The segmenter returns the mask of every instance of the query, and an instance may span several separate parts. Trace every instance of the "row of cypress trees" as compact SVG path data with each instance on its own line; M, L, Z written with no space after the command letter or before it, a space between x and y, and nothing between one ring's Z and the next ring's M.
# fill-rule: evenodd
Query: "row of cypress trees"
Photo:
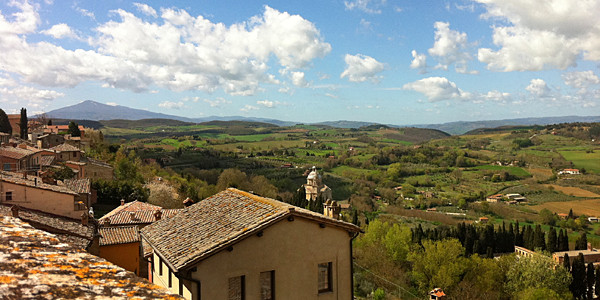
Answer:
M571 264L568 254L565 254L563 265L571 274L573 279L569 287L575 299L593 299L595 294L596 298L600 296L600 266L595 268L592 262L585 264L583 253L579 253L577 257L576 256Z
M422 239L441 240L448 238L455 238L459 240L465 249L465 255L469 256L476 253L492 258L494 253L505 253L514 252L514 247L519 246L533 250L540 250L552 252L563 251L569 251L569 242L567 233L565 229L559 229L558 231L553 227L549 230L548 237L539 224L535 226L525 225L521 227L517 221L514 225L509 222L508 229L504 222L496 228L491 224L484 226L477 226L472 224L460 223L455 227L441 226L424 230L420 224L411 230L413 243L421 244ZM587 248L587 240L579 241L586 238L584 233L581 238L577 242L577 244L585 245L583 249Z

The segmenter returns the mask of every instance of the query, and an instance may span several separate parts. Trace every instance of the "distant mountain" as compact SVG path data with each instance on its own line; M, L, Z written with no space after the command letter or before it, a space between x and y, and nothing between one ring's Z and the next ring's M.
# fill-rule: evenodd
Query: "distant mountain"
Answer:
M46 113L49 118L68 119L81 119L98 121L103 120L123 119L128 120L153 119L171 119L189 122L194 122L191 119L177 116L151 112L146 110L136 109L118 105L114 106L101 103L90 100L87 100L80 103L51 111Z
M334 127L339 128L358 128L373 125L381 125L378 123L372 122L352 121L344 120L341 120L337 121L329 121L310 124L313 125L322 125ZM398 127L396 126L394 125L394 127Z
M585 122L600 122L600 116L566 116L562 117L551 117L529 118L508 119L502 120L474 121L462 121L439 124L433 124L411 125L415 127L436 129L455 135L459 135L476 129L487 128L494 128L504 126L536 125L545 125L562 123Z

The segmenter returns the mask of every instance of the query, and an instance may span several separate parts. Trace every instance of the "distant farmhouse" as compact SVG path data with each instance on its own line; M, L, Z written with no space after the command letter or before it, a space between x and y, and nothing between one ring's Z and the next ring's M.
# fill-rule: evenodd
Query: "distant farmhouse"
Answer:
M150 281L183 296L187 299L275 299L352 299L352 260L351 241L361 230L355 225L271 199L230 188L189 207L170 218L160 220L143 228L141 234L144 245L144 254L150 261Z

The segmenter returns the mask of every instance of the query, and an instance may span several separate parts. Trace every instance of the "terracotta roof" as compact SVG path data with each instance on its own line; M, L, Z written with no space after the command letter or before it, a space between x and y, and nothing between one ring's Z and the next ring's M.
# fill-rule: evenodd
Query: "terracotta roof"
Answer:
M156 221L155 212L159 210L162 212L161 218L168 218L173 216L183 209L163 209L162 207L151 204L145 202L141 202L136 200L119 206L99 219L100 222L104 224L104 221L108 219L109 223L106 224L106 226L144 224L149 224Z
M65 179L64 182L64 186L77 193L82 194L87 194L91 192L91 180L87 178L82 178L84 179Z
M155 214L156 210L142 210L138 211L121 211L106 218L101 218L102 221L108 219L110 220L107 226L123 225L144 224L149 224L157 221ZM181 211L183 209L162 209L161 219L171 217Z
M37 177L37 184L35 181L33 176L29 176L25 179L22 174L4 171L0 171L0 180L16 184L23 185L30 187L43 189L66 194L77 195L77 193L68 188L64 186L54 185L43 183L41 179Z
M51 148L49 149L52 150L59 152L63 152L82 151L78 148L73 146L66 143L64 143Z
M181 212L171 218L163 219L143 228L141 232L142 236L158 254L162 256L175 271L188 267L217 252L272 224L290 216L295 216L314 220L318 222L329 224L351 232L360 232L360 228L354 225L272 199L258 196L232 188L230 188L215 195L186 208Z
M167 290L138 277L133 273L75 247L61 242L55 235L35 229L30 225L16 218L0 216L0 271L0 281L3 285L0 289L0 298L5 299L105 299L110 298L129 299L133 298L154 299L183 299L179 296L171 293Z
M2 156L19 160L24 158L30 155L34 154L34 152L30 150L16 147L1 147L0 150L0 156Z
M82 225L81 220L73 219L62 216L51 214L36 210L20 207L19 208L19 218L36 228L42 229L48 232L56 234L59 239L64 242L73 245L82 249L86 249L89 245L94 236L94 232L95 230L93 221L86 226ZM11 210L12 205L4 204L0 204L0 215L10 216L12 215Z
M100 246L110 245L140 242L138 227L136 226L119 226L117 227L100 227L99 232L101 236L100 241Z
M52 165L55 159L55 157L50 155L46 155L42 156L40 161L40 165L44 166L48 166Z

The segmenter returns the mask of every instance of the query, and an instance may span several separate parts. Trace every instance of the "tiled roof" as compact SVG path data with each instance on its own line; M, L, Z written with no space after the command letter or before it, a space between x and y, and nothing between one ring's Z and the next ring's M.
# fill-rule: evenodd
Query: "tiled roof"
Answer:
M1 147L0 150L0 156L2 156L15 159L22 159L34 153L33 151L16 147Z
M77 193L82 194L87 194L91 192L91 180L87 178L82 178L84 179L65 179L64 182L64 186Z
M65 152L78 151L82 151L78 148L73 146L66 143L64 143L51 148L49 149L52 150L59 152Z
M81 220L72 219L27 208L19 207L18 215L20 219L28 223L37 228L56 234L61 241L73 245L82 249L86 249L89 245L94 236L94 225L92 221L86 226L82 225ZM0 204L0 215L10 216L12 215L11 210L12 205L4 204Z
M104 167L111 168L112 168L112 166L106 162L89 158L86 158L86 161L91 164Z
M183 299L178 296L137 276L133 273L75 247L61 242L55 235L35 229L28 224L16 218L4 216L0 218L0 299L129 299L133 298L146 299Z
M22 174L4 171L0 171L0 180L16 184L23 185L30 187L43 189L66 194L77 195L74 191L64 186L54 185L43 183L39 176L36 183L33 176L29 176L25 179Z
M44 166L48 166L52 165L55 159L55 157L50 155L46 155L42 156L40 161L40 165Z
M150 204L145 202L141 202L136 200L119 206L99 219L102 224L105 224L104 221L108 219L109 223L106 224L107 226L124 225L145 224L149 224L156 221L155 212L159 210L162 212L161 218L168 218L173 216L183 209L163 209L162 207Z
M110 245L140 242L139 234L137 226L119 226L117 227L100 227L99 231L101 236L100 241L100 246Z
M278 221L291 215L305 218L328 224L353 232L359 232L360 228L352 224L327 217L323 215L268 198L258 196L232 188L230 188L215 195L186 208L181 212L170 218L163 219L141 229L142 236L167 262L176 271L189 266L228 246L233 244L254 233Z

